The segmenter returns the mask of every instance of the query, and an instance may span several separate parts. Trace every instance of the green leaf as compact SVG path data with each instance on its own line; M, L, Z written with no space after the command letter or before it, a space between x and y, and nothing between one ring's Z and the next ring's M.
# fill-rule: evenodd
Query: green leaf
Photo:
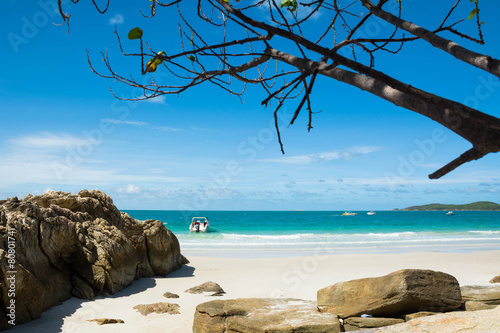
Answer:
M281 0L280 6L281 8L286 7L291 11L293 12L294 11L297 9L297 0Z
M473 9L470 14L468 18L468 19L472 19L479 11L478 9Z
M153 60L155 59L151 58L146 65L146 71L149 72L155 72L157 68L157 60L159 59Z
M130 30L128 34L128 38L131 40L138 39L142 38L143 32L144 31L137 27L135 28Z
M195 57L192 55L190 55L189 58L193 63L195 61Z

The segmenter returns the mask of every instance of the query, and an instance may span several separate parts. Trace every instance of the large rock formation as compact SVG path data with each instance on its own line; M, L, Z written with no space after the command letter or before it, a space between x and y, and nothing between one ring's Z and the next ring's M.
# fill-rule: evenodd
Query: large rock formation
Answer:
M182 266L187 260L181 255L178 240L160 221L153 220L139 221L120 211L114 206L112 199L102 192L82 190L77 195L61 192L50 192L37 196L29 195L21 201L16 197L0 201L0 329L5 329L11 326L8 322L15 315L15 323L20 324L39 317L43 311L73 296L86 299L91 299L104 292L115 293L130 285L135 278L165 275ZM14 299L15 311L10 308Z
M426 317L416 318L405 323L392 326L389 326L371 331L378 333L426 333L430 332L449 333L493 333L500 332L500 307L490 310L454 312L444 313Z
M463 302L467 302L472 301L481 302L488 305L500 305L500 286L462 286L461 289L462 298Z
M315 306L314 302L294 299L263 299L250 298L246 299L217 300L204 303L197 306L194 318L193 333L255 332L264 332L285 333L296 332L311 333L328 332L332 333L341 332L341 326L337 316L329 313L320 313Z
M449 274L427 270L404 269L376 278L367 278L343 282L318 290L317 299L318 308L323 312L330 312L336 314L341 318L356 317L364 314L368 314L379 317L396 317L400 315L421 311L445 312L458 308L461 304L461 297L460 288L457 280Z

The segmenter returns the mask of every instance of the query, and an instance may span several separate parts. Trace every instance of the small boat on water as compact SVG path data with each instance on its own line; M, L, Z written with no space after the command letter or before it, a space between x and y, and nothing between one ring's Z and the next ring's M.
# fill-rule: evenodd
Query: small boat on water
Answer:
M367 215L373 215L377 214L373 211L369 211L368 213L367 211Z
M452 211L450 211L445 214L448 216L452 216L456 214Z
M358 214L354 212L345 212L341 215L344 216L355 216Z
M208 228L209 228L210 224L209 220L205 217L193 217L189 228L190 232L207 232Z

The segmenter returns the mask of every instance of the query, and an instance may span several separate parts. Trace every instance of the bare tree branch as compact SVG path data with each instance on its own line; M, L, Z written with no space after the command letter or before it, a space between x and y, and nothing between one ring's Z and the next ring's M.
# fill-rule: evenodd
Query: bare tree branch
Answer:
M261 104L267 106L273 101L277 102L273 112L280 150L285 153L279 127L278 112L285 104L294 103L295 111L289 125L293 125L304 108L308 114L307 130L312 129L312 93L319 75L353 86L405 109L416 112L437 122L469 141L473 148L431 175L432 179L441 177L462 164L500 150L500 119L463 104L415 87L375 67L375 60L385 51L394 54L399 52L406 43L422 39L429 45L449 53L459 60L500 77L500 61L489 56L472 51L438 35L446 30L458 37L483 43L478 5L475 1L476 23L480 39L458 30L457 24L464 20L448 23L452 13L457 12L460 0L456 1L443 15L444 19L434 31L402 19L402 5L397 3L397 17L382 8L390 0L379 0L376 6L369 0L352 0L346 3L335 0L304 0L297 3L298 8L280 8L274 0L261 0L249 2L234 0L199 0L194 4L187 0L171 0L163 3L158 0L152 0L150 17L154 17L158 9L172 7L179 18L180 50L170 46L167 52L154 50L142 35L137 45L139 52L125 52L117 31L118 43L123 56L140 57L141 75L150 75L159 68L172 74L173 80L166 84L155 81L153 76L150 83L140 82L131 75L122 75L115 71L106 52L102 54L105 73L97 71L88 57L91 70L101 76L143 90L142 95L129 100L142 100L168 94L177 94L204 83L211 83L229 93L241 98L249 84L261 86L265 93ZM375 18L383 20L385 25L390 24L384 32L372 38L363 35L362 30ZM60 15L67 24L71 15L63 12L62 0L58 0ZM315 14L324 17L320 29L314 18ZM207 34L204 28L219 29L220 34ZM90 0L101 14L109 7L99 8L94 0ZM190 16L182 14L190 9ZM75 4L81 0L70 0Z
M486 153L479 150L474 147L467 151L457 158L435 172L429 175L429 179L438 179L452 171L465 163L482 158Z
M361 0L364 6L372 13L378 17L414 35L419 37L428 42L433 46L450 54L456 58L469 64L484 70L500 78L500 61L489 56L480 54L469 50L450 40L441 37L430 31L410 22L401 19L383 10L379 7L374 5L370 0Z

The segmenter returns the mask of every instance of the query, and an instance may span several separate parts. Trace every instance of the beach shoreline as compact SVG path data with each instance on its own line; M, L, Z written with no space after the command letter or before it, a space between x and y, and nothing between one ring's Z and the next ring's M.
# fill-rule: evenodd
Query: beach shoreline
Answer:
M190 263L165 277L143 278L136 281L129 287L114 295L100 296L93 301L89 301L73 298L43 313L40 319L16 327L10 332L134 332L147 331L151 333L158 332L192 332L192 325L195 309L198 304L216 299L287 297L316 301L316 291L322 288L338 282L361 278L382 276L400 269L429 269L450 274L456 278L461 286L468 285L490 285L489 280L500 273L500 251L454 252L359 253L345 254L330 254L314 253L304 256L277 256L270 253L263 257L243 258L234 253L230 256L202 256L187 254ZM132 308L136 305L156 303L163 302L180 304L180 314L150 314L144 317ZM183 291L208 281L217 282L227 293L222 296L208 296L208 294L190 294ZM110 324L101 326L87 321L98 318L124 319L125 324ZM180 295L178 299L167 299L163 295L166 291Z

